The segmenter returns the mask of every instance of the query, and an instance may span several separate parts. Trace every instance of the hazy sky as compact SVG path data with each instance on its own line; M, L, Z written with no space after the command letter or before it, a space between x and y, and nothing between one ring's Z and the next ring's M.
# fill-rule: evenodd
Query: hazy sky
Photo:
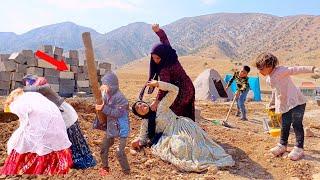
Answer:
M19 34L24 33L34 28L59 22L70 21L80 25L90 27L101 33L105 33L133 22L143 22L150 23L157 22L161 25L168 24L184 17L188 17L221 12L251 12L266 13L281 16L295 15L299 14L320 15L320 0L156 0L65 0L1 0L0 13L0 32L14 32Z

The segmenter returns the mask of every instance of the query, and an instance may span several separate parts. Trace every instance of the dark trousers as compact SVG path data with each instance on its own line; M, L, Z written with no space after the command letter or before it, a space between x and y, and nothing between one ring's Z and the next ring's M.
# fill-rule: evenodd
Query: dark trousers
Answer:
M280 144L287 146L288 142L288 139L291 126L292 124L296 138L296 142L295 146L296 146L299 148L303 148L304 144L304 130L303 125L302 123L305 110L306 104L301 104L303 105L299 105L293 108L289 111L283 114L282 115L282 122L281 133Z

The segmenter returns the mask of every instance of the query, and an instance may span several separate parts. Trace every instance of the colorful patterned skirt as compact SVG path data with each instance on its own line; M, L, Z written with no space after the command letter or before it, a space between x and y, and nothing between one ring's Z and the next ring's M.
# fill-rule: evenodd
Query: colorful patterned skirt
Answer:
M67 129L67 133L70 141L72 144L70 148L71 148L72 153L72 157L74 165L73 168L78 169L84 169L95 166L96 165L96 161L93 156L89 147L80 129L78 121L71 126Z
M72 166L73 165L72 158L71 150L69 148L64 150L52 152L46 155L40 156L35 153L27 153L19 154L14 149L6 159L4 165L0 170L0 174L5 175L19 175L23 174L38 175L54 175L67 174Z

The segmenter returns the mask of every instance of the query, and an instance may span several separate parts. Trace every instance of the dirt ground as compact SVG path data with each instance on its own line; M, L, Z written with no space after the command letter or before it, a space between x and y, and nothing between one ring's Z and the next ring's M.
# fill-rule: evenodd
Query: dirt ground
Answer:
M320 125L319 120L320 108L313 102L308 103L304 121L305 127L311 127L317 136L305 138L305 149L306 155L303 160L293 162L286 158L287 153L282 157L278 158L274 158L269 154L268 150L278 142L278 138L274 138L263 132L262 124L261 120L268 117L263 111L264 107L264 102L257 103L253 102L248 103L249 117L249 121L245 122L238 121L234 115L230 116L230 122L235 128L227 128L213 124L209 119L223 119L230 103L197 102L197 107L202 110L201 114L206 119L198 119L200 126L204 128L211 138L225 148L228 153L232 155L236 163L234 167L220 169L216 174L211 172L197 173L190 173L180 172L172 165L158 158L151 154L151 150L147 148L135 154L130 153L129 144L126 149L132 171L130 175L124 175L121 171L120 167L115 155L115 151L116 145L112 148L110 156L111 175L107 177L101 177L98 172L100 164L99 151L99 146L104 135L102 131L96 130L92 130L92 121L95 115L94 112L93 100L89 98L73 98L68 100L75 108L79 114L79 121L83 132L99 164L93 168L85 170L72 170L69 174L62 177L25 176L6 177L2 176L1 178L20 179L123 179L312 179L312 176L320 172ZM1 113L0 118L0 165L2 166L6 157L6 143L13 131L17 128L18 124L14 117L8 117ZM129 141L133 140L138 132L140 121L130 113L131 129L132 129ZM290 151L294 142L294 133L290 133Z

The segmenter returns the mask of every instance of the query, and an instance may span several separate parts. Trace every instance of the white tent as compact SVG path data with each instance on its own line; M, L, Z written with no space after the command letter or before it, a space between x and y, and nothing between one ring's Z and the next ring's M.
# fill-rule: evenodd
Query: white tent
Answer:
M231 89L228 89L227 93L225 90L226 84L218 72L213 69L206 69L197 77L193 83L195 87L195 96L196 100L210 100L215 101L220 98L222 98L228 100L232 100L233 96Z

